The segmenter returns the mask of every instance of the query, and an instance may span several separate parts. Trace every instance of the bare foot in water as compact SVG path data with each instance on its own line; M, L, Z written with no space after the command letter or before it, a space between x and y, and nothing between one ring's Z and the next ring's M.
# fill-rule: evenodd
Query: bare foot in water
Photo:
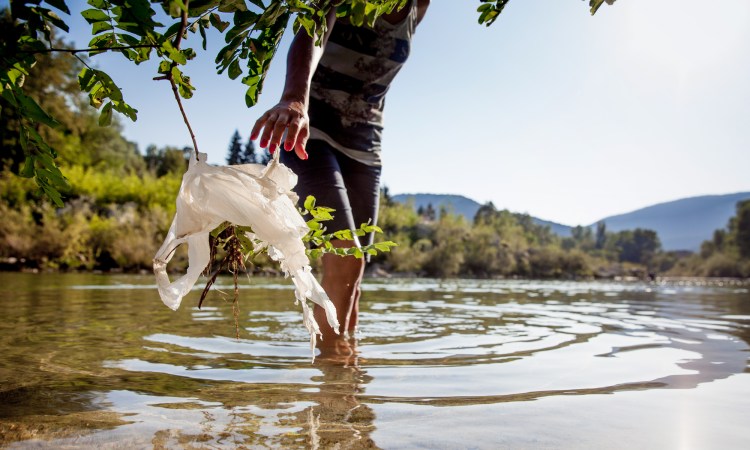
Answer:
M358 366L358 354L356 338L346 338L341 336L337 336L325 346L318 345L320 352L315 361L319 361L324 364L332 364L348 366Z
M322 333L322 339L317 346L321 349L325 347L336 346L335 342L347 331L350 335L356 328L358 323L359 301L361 290L360 286L364 270L364 260L350 256L343 257L331 254L326 254L322 256L323 270L323 276L320 283L336 309L338 321L340 325L338 330L333 330L328 324L325 312L319 305L315 305L313 313ZM330 242L336 247L351 247L354 243L347 241L334 240Z

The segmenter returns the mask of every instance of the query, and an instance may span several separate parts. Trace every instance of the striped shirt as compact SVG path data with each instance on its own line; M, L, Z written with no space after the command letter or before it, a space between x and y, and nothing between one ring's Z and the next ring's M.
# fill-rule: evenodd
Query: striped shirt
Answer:
M383 112L386 94L392 81L407 59L410 51L410 43L417 24L417 0L412 0L408 14L400 23L392 24L381 18L377 20L374 27L356 27L342 20L335 23L330 35L323 55L312 78L309 109L311 139L323 140L352 159L371 166L381 166L381 145L383 125Z

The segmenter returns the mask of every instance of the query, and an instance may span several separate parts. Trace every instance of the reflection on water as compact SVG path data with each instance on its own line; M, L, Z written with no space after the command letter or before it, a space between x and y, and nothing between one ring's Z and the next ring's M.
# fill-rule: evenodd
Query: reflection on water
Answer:
M163 307L149 277L121 276L0 274L0 289L6 318L0 324L0 444L14 448L106 447L203 448L263 447L300 448L459 448L620 447L741 448L747 437L743 418L750 414L748 360L750 345L750 294L746 285L715 286L509 281L395 281L367 283L362 301L359 340L343 343L335 354L320 356L311 364L307 336L290 286L277 280L255 280L240 292L242 339L235 339L231 303L215 292L201 311L196 308L197 292L178 313Z

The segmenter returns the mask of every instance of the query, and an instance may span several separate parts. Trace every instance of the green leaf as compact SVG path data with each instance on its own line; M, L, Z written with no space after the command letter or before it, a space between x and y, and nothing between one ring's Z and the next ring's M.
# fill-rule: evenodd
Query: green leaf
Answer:
M82 91L89 92L93 88L96 83L96 80L94 76L94 71L86 67L84 67L81 71L78 76L79 85Z
M386 241L382 242L378 242L372 245L379 251L383 252L387 252L390 251L391 247L395 247L399 245L398 244L394 242L390 241Z
M235 59L229 66L228 70L228 74L229 78L233 80L240 76L242 74L242 70L240 67L239 60Z
M180 11L187 11L187 8L185 4L182 0L171 0L170 3L176 4ZM178 16L182 13L178 12Z
M244 0L221 0L219 6L219 12L226 12L230 13L238 11L247 11L247 8L245 4Z
M37 122L51 127L55 127L59 126L59 122L58 122L44 111L32 98L25 95L20 90L14 94L18 101L20 108L25 116Z
M189 85L183 84L182 83L178 85L178 89L180 96L186 99L188 99L192 98L193 94L193 90Z
M38 11L40 15L41 15L54 25L59 28L69 33L69 27L57 14L50 10L42 8L39 8Z
M134 122L137 120L137 110L133 108L128 104L123 101L112 101L114 109L127 117Z
M299 15L295 22L295 26L299 26L303 27L309 36L312 37L314 36L316 26L314 20L310 17Z
M136 50L137 54L135 61L136 64L140 64L141 62L149 60L152 49L153 48L147 47L143 47Z
M250 254L254 253L253 250L254 246L253 242L249 239L247 237L244 233L235 232L235 236L238 240L244 251L244 253L248 253Z
M100 35L96 36L89 42L89 46L95 48L104 48L112 46L115 44L113 35L108 33L109 34Z
M66 5L64 0L45 0L45 4L46 3L50 5L67 14L70 14L70 11Z
M182 53L188 61L193 59L196 57L196 53L194 49L190 48L186 48L186 49L181 50Z
M316 200L314 196L310 195L308 195L305 200L304 203L304 209L308 211L311 211L315 206L315 204Z
M316 220L321 221L326 221L333 220L333 216L328 212L327 211L323 211L319 208L312 211L311 212L311 213Z
M168 38L172 38L172 37L176 36L181 27L181 22L178 21L173 24L164 32L164 36Z
M110 17L104 12L98 9L89 9L81 12L81 16L90 24L102 21L109 21Z
M201 23L199 27L199 31L202 39L202 47L204 51L207 50L207 39L206 30L205 32L206 27Z
M180 51L174 48L171 44L165 43L166 44L161 48L165 49L168 56L171 60L181 65L187 64L187 59L185 55Z
M350 241L354 239L352 231L348 229L342 229L344 230L340 230L333 233L334 237L340 240L348 240Z
M95 8L101 9L105 9L107 6L106 0L87 0L87 3Z
M381 228L376 225L362 224L360 228L367 233L381 233L383 232Z
M589 2L591 15L594 15L605 1L610 5L612 5L613 4L615 0L590 0Z
M138 54L135 50L131 49L122 49L118 51L128 59L134 62L138 59Z
M37 180L42 179L46 179L50 181L50 185L60 189L67 190L69 187L69 185L64 177L58 168L54 164L50 167L46 167L38 168L37 173ZM37 158L38 161L44 158Z
M14 107L17 108L19 107L18 103L11 89L4 89L0 95Z
M111 102L108 102L102 109L98 122L100 126L110 126L112 119L112 106L113 106Z
M168 74L170 72L171 68L171 63L168 61L164 60L160 62L158 69L158 73L164 74Z
M19 173L20 176L26 178L32 178L35 173L35 159L32 155L27 155L24 162L23 166Z
M230 224L229 222L224 222L210 232L210 235L215 238L219 236Z
M54 162L51 161L51 159L56 157L56 153L52 150L46 142L41 136L34 128L30 127L26 127L29 136L37 148L37 152L35 153L39 159L44 155L49 155L51 165L54 167Z
M111 24L107 22L101 21L103 22L97 22L93 24L92 29L92 34L96 35L104 31L114 30Z
M229 22L223 21L221 19L219 15L215 13L210 13L209 18L211 25L215 27L219 32L223 33L230 24Z
M64 207L60 193L56 189L49 185L43 182L39 179L37 179L37 183L42 189L47 196L57 207Z
M131 35L124 33L119 33L115 35L117 36L117 38L127 45L134 46L136 45L140 45L142 42L138 39Z
M364 23L366 8L366 2L363 0L355 0L352 6L350 18L352 25L358 26L362 26Z

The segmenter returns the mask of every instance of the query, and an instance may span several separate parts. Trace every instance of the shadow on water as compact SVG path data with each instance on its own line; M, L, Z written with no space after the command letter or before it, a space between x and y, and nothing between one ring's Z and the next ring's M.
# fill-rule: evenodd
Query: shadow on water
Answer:
M448 436L473 429L469 423L445 430L443 411L455 418L480 407L476 421L496 424L501 416L507 422L508 442L490 434L475 442L479 449L501 443L535 447L541 442L513 436L518 425L506 420L509 409L549 407L547 419L554 421L551 411L561 401L582 418L587 412L575 407L580 401L594 402L589 411L611 414L612 401L626 406L634 394L640 405L664 405L665 392L682 390L700 397L703 386L722 387L721 380L741 380L741 388L750 392L747 373L750 344L750 296L746 287L667 286L636 284L493 281L438 281L369 282L363 299L359 343L353 341L311 364L307 336L289 286L279 281L252 282L241 294L242 339L234 339L231 303L215 292L201 311L193 307L197 294L174 313L161 305L149 277L127 276L0 274L0 289L7 319L0 324L0 445L16 448L53 447L92 447L217 448L225 447L342 448L411 447L428 433ZM740 407L727 404L724 413L733 418ZM534 414L544 421L544 412Z

